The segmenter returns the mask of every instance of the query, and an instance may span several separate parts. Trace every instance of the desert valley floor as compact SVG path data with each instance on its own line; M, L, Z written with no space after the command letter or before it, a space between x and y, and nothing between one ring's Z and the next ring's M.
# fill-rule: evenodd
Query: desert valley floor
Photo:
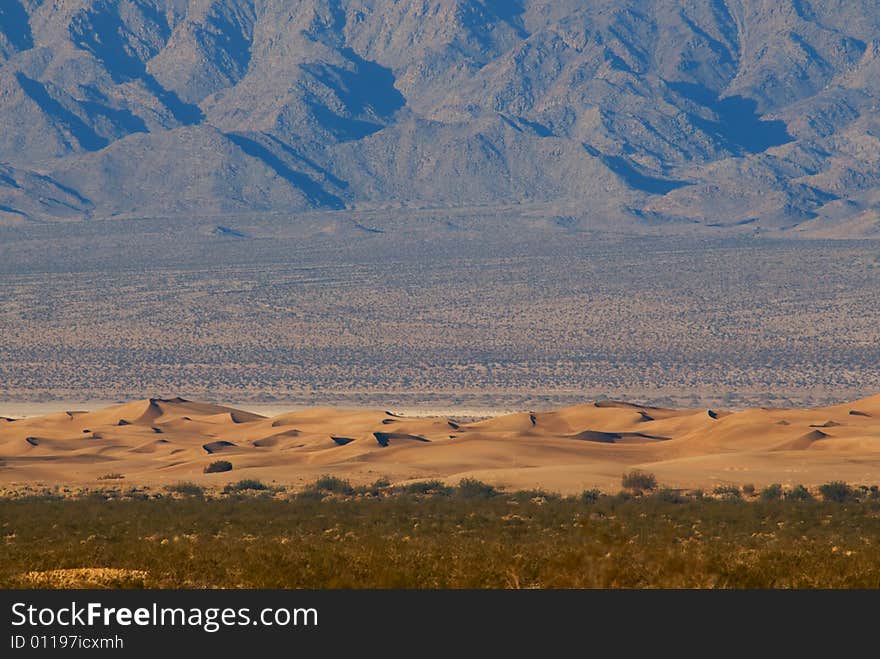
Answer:
M388 411L313 408L267 417L243 410L181 399L150 399L89 411L63 411L39 417L0 420L0 482L5 488L41 484L87 484L164 485L187 481L220 486L246 477L296 487L327 473L365 484L384 476L395 483L436 478L452 483L469 476L506 488L542 488L562 493L575 493L591 487L616 492L623 472L636 468L654 473L662 485L675 488L709 488L727 484L803 484L809 487L837 479L863 485L880 482L880 395L849 403L815 409L750 409L734 412L706 409L667 409L606 400L548 411L524 412L477 420L436 417L407 417ZM220 473L203 473L210 462L229 461L233 469Z

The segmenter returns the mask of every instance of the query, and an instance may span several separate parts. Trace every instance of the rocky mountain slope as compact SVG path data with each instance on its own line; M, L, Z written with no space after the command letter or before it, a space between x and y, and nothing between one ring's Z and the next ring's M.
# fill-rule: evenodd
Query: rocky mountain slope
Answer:
M535 207L573 227L685 225L740 231L779 231L835 236L866 236L880 233L880 10L876 0L595 0L56 0L3 0L0 17L0 223L273 211L293 214L307 210L491 207Z

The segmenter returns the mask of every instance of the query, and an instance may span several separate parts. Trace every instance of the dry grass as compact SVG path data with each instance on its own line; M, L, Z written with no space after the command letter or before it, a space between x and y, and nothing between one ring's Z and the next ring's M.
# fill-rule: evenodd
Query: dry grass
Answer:
M54 589L92 589L125 588L144 588L148 577L146 572L139 570L108 568L75 568L41 571L32 571L21 575L18 579L18 585L23 588Z
M196 588L526 588L599 587L794 588L880 588L880 501L869 495L842 503L824 501L699 499L664 490L648 497L610 496L562 498L547 494L484 492L479 496L396 493L368 487L347 497L327 492L323 499L313 486L302 496L284 499L260 493L219 498L180 497L153 499L88 497L77 499L38 497L0 500L0 587L60 587L80 583L93 587ZM97 580L81 566L98 566L109 579Z

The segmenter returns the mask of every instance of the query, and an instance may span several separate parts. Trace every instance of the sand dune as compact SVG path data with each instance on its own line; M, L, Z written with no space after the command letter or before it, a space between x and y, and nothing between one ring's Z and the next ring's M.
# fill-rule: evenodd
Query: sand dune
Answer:
M603 401L543 412L521 412L469 423L446 417L406 417L386 411L316 408L267 417L245 411L181 399L148 399L92 411L68 411L17 420L0 419L0 485L93 484L111 475L124 484L162 485L185 480L217 485L247 477L297 486L328 472L362 484L384 475L395 482L437 477L453 483L464 477L475 477L509 488L541 487L567 494L594 487L616 492L623 472L636 467L655 473L662 484L672 487L709 488L723 484L753 484L759 487L771 483L816 485L832 480L869 484L880 482L880 396L820 409L752 409L741 411L654 408L616 401ZM231 472L204 474L203 469L218 458L232 462Z

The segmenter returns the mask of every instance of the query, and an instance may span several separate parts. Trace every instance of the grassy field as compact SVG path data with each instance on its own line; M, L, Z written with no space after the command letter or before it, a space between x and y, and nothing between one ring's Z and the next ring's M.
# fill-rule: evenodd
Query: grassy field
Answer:
M605 496L592 491L578 498L561 498L539 492L501 493L474 481L452 489L433 483L394 491L382 483L355 491L342 481L327 479L295 496L249 481L210 497L193 485L159 493L105 491L75 498L47 495L0 499L0 587L299 588L628 588L659 587L716 588L880 588L880 502L875 491L826 488L825 499L799 500L797 493L721 491L708 495L656 491L652 494Z

